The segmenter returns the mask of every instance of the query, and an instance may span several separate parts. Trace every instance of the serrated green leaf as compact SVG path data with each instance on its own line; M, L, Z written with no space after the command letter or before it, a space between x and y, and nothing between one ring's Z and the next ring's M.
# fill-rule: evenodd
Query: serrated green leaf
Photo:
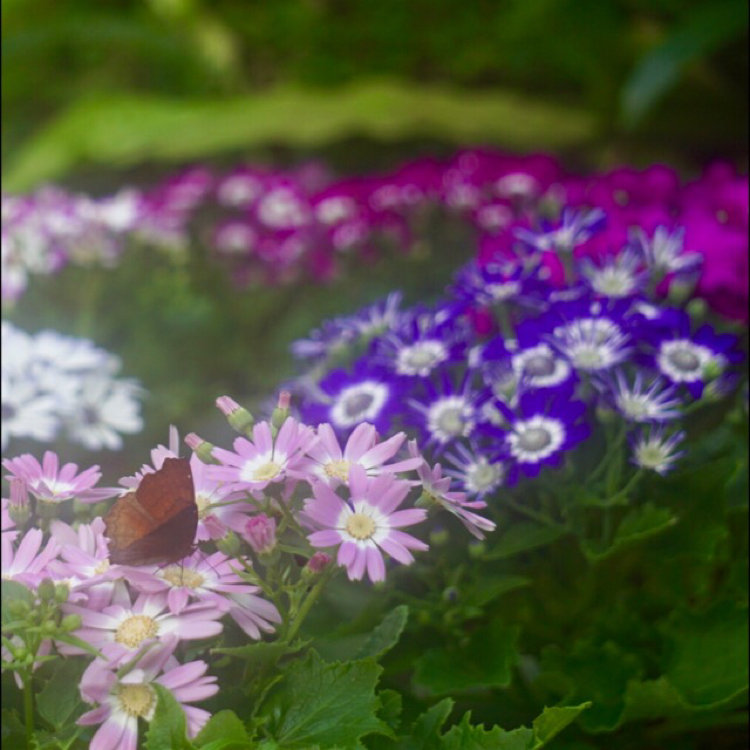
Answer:
M623 549L659 534L674 526L679 521L669 509L657 507L649 503L640 507L630 510L624 517L618 527L612 544L605 548L590 542L582 544L585 553L590 560L603 560Z
M312 650L304 660L297 661L290 666L273 696L261 710L261 716L268 720L268 731L283 748L309 748L316 745L354 747L361 736L375 732L389 734L391 729L377 717L378 701L374 691L382 669L371 659L339 664L327 664Z
M414 679L415 683L432 695L440 695L471 689L498 687L507 687L511 679L511 668L517 659L516 644L519 632L517 627L495 622L473 632L467 645L461 648L454 644L447 644L442 648L429 650L417 659Z
M685 614L675 619L668 627L672 651L665 666L665 675L691 706L705 706L729 700L748 689L748 609L730 602L721 602L704 614Z
M639 678L642 670L639 660L632 654L624 652L617 644L611 641L601 645L585 641L577 641L572 648L563 650L558 647L549 647L543 651L541 661L542 671L541 680L550 683L565 684L563 699L567 703L591 701L591 707L580 716L580 723L587 730L593 732L613 730L619 723L624 708L627 685L630 680Z
M249 745L249 737L243 723L237 715L231 710L222 710L213 715L203 727L193 743L202 750L245 750Z
M157 703L153 718L149 723L146 733L144 746L146 750L195 750L195 745L189 741L186 735L186 718L183 710L179 703L168 689L157 683L150 683L157 694Z
M402 698L400 694L394 690L386 689L378 693L378 697L380 701L380 707L378 714L389 726L395 730L399 727L402 708Z
M546 526L529 522L520 522L512 525L502 534L496 544L485 554L485 559L491 560L507 558L523 552L549 544L568 533L564 528L556 526Z
M545 707L542 713L534 720L532 725L535 737L534 750L542 747L570 724L577 719L581 713L591 707L591 702L587 702L574 706L565 706Z
M354 656L354 660L369 657L377 657L381 656L393 647L398 641L408 618L408 606L400 605L387 614L380 624L376 626Z
M470 720L470 714L466 713L460 723L450 728L442 737L437 747L441 750L531 750L534 746L534 733L532 729L524 727L509 731L504 730L496 725L487 731L482 725L471 725Z
M438 741L440 730L453 709L454 701L449 698L444 698L419 716L414 722L408 744L408 750L432 750Z
M87 665L83 660L75 659L59 659L52 676L45 686L37 695L36 706L41 716L53 726L59 729L63 726L81 702L78 690L70 688L79 684L83 672Z

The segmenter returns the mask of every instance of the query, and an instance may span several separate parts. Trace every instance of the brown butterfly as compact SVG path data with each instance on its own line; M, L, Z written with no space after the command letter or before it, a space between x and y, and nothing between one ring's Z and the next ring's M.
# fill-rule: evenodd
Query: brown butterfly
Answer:
M187 556L193 549L198 520L198 512L189 458L166 458L158 471L144 475L136 490L119 497L104 519L106 528L105 533L109 538L110 561L114 563L136 565L173 562Z

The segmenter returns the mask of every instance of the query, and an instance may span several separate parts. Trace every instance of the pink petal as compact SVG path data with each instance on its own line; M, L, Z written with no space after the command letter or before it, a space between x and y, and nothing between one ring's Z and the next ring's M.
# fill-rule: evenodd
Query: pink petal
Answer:
M367 570L369 578L373 582L381 581L385 579L385 564L381 553L375 546L367 547L366 553L367 559Z

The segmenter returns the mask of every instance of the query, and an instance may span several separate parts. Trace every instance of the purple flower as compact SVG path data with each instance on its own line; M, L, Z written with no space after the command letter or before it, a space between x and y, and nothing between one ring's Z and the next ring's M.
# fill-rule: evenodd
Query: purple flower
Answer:
M641 469L651 470L663 476L674 468L674 464L680 457L684 455L684 451L676 451L677 446L684 440L686 434L682 431L675 432L670 435L666 433L663 424L640 432L631 439L632 453L632 462Z
M530 248L542 252L551 252L566 254L572 253L574 249L586 242L597 232L603 229L606 219L605 213L600 209L595 209L588 211L578 211L567 207L563 212L558 226L553 227L547 222L542 223L543 231L535 231L519 228L515 230L515 236Z
M622 370L617 370L613 378L609 378L606 383L610 393L610 397L615 407L625 420L631 422L657 422L669 420L679 417L681 402L674 387L670 387L663 379L659 378L648 377L649 386L645 386L644 381L645 376L643 371L637 369L631 386Z
M349 580L361 580L366 571L371 582L383 581L385 577L384 552L406 566L414 561L410 550L426 550L428 545L398 529L418 523L425 519L426 511L422 509L397 510L408 494L411 484L385 473L370 479L362 467L354 464L349 471L349 499L344 499L323 483L316 483L313 487L314 497L305 500L304 513L311 524L319 529L307 537L314 547L329 548L338 547L337 561L339 566L346 567Z

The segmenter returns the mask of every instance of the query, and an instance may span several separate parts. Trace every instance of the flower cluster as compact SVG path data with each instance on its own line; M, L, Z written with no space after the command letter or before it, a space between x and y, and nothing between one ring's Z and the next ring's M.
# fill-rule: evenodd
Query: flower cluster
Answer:
M577 251L599 241L608 217L603 211L566 211L558 223L517 229L507 252L497 253L483 264L473 262L458 271L446 297L433 306L401 309L397 296L348 318L339 318L292 346L297 357L308 362L309 371L290 386L299 396L302 418L328 422L343 436L363 422L375 424L382 433L401 428L415 431L434 459L439 459L469 498L478 500L523 476L535 477L544 465L559 466L568 452L590 436L600 422L619 423L633 442L632 460L639 468L664 473L674 465L682 433L669 425L700 405L728 394L738 379L735 365L743 358L734 335L716 332L710 325L695 326L686 311L654 302L654 290L667 276L677 285L694 274L696 256L681 252L681 231L669 234L661 228L631 232L609 255L596 260ZM374 310L389 310L377 331L368 326ZM560 267L566 284L557 283L550 269ZM352 352L347 368L340 366L346 352Z
M121 365L119 358L95 346L91 341L62 335L49 329L30 336L7 321L2 321L2 368L0 372L2 383L2 445L3 451L11 438L24 438L49 443L61 435L91 450L118 449L122 446L121 434L134 434L143 427L138 404L142 390L133 380L116 377Z
M189 736L194 736L210 717L208 712L190 704L214 695L219 689L205 659L194 658L228 628L227 618L254 641L274 632L290 639L298 626L300 596L318 596L320 586L310 589L310 580L325 580L341 567L351 580L383 581L388 558L407 566L428 545L404 530L425 521L428 513L421 500L428 495L463 522L475 536L494 529L494 523L474 512L485 505L450 489L450 480L426 463L413 442L407 452L403 433L381 441L372 425L360 424L342 445L329 423L313 428L292 419L282 401L271 422L257 422L231 399L223 396L216 402L239 433L230 450L211 446L192 433L184 441L196 449L189 461L199 519L195 536L196 551L174 564L123 565L110 562L108 529L103 518L63 520L64 515L118 494L137 492L143 478L160 470L166 459L177 457L178 437L173 428L168 445L153 449L150 463L120 481L121 487L96 487L102 475L96 465L79 473L76 464L61 465L56 454L47 451L41 463L29 454L2 461L11 490L9 500L3 500L2 579L24 587L39 599L37 610L18 612L27 617L50 615L50 601L59 602L58 626L46 624L42 641L37 626L8 638L3 653L4 666L15 670L19 683L32 679L37 665L59 656L92 658L79 683L81 698L93 707L77 719L80 725L99 725L90 746L123 750L136 747L139 718L152 719L158 701L157 685L170 690L185 712ZM36 498L37 519L31 514L30 494ZM22 662L21 655L33 651L30 660Z
M2 235L3 299L15 299L23 293L29 273L53 273L69 262L116 259L125 235L171 247L184 246L199 214L213 217L200 235L227 264L238 282L260 281L283 283L305 278L329 279L353 253L371 257L383 243L406 249L420 239L431 206L463 221L477 233L481 262L507 250L519 230L530 229L546 218L549 230L536 236L541 248L580 230L564 221L565 210L607 212L607 227L579 252L598 257L623 246L635 226L652 236L660 227L664 240L653 251L671 257L683 249L704 258L696 291L723 315L746 320L748 202L747 179L725 164L711 165L699 179L682 185L675 171L659 164L640 171L628 167L586 176L568 174L549 156L516 157L490 151L464 150L445 162L423 158L406 164L389 174L334 181L320 166L310 165L291 173L244 165L219 176L197 167L173 177L150 191L125 190L110 198L95 200L47 189L26 197L4 196Z

